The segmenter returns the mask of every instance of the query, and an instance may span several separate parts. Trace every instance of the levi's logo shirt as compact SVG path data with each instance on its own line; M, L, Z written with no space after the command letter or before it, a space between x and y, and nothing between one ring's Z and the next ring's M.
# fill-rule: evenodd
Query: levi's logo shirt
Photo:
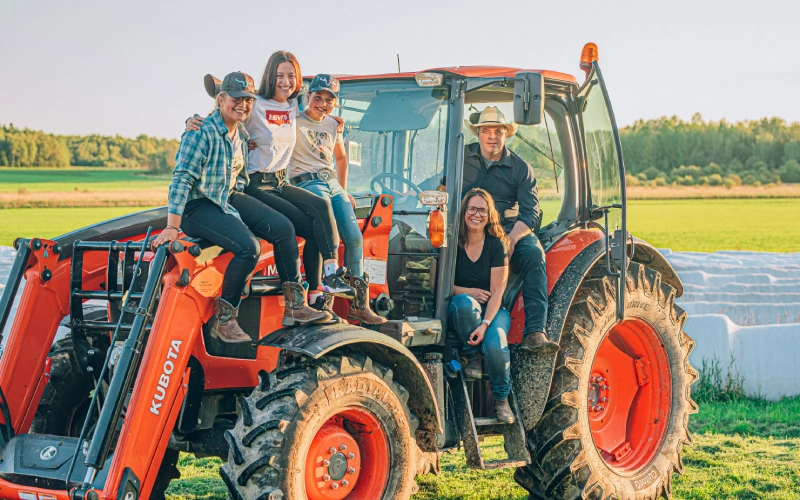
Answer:
M248 159L247 173L262 172L273 173L286 169L296 142L295 124L298 112L297 99L291 99L284 103L280 103L274 100L258 97L255 102L253 111L245 125L251 139L256 145L256 149L250 152Z

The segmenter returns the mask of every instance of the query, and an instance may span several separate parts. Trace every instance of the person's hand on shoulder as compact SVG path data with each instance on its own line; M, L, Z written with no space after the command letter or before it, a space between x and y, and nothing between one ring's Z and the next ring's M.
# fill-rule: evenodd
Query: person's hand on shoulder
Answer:
M197 114L196 114L186 120L186 132L200 130L204 123L204 118Z
M329 115L330 116L335 120L336 120L337 124L336 132L341 134L344 130L344 126L345 122L343 118L339 116Z
M257 144L253 141L252 140L248 141L248 151L252 151L256 149L257 148Z

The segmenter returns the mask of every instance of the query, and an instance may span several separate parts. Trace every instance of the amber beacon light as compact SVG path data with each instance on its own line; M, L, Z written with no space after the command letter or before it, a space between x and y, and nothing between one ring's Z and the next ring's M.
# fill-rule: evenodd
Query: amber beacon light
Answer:
M428 227L429 238L432 246L435 248L439 248L443 245L445 238L445 219L443 213L439 208L430 212L429 216Z
M587 79L591 71L592 67L592 63L599 60L599 53L598 46L594 43L590 42L585 44L582 50L580 60L580 67L586 74Z

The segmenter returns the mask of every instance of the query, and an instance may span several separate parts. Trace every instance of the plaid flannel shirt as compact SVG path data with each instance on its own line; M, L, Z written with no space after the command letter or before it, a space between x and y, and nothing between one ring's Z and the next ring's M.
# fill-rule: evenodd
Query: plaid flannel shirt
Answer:
M187 131L182 134L180 147L176 155L176 164L169 190L168 212L173 214L182 215L188 201L206 197L222 208L224 212L239 217L238 213L228 202L229 193L234 189L240 190L250 182L246 170L248 152L247 143L250 138L241 122L237 127L242 138L243 159L245 167L239 175L236 186L230 186L232 158L233 158L232 143L228 135L228 129L217 110L205 119L203 126L197 131Z

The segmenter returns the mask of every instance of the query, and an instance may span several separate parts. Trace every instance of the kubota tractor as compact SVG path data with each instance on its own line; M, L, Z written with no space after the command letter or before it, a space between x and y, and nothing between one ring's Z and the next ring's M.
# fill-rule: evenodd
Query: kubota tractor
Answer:
M210 336L208 325L230 255L201 241L185 239L152 252L148 243L166 224L166 208L144 211L84 228L57 238L16 240L17 256L0 304L0 333L4 328L21 281L26 280L0 359L0 498L28 499L163 499L181 451L226 460L220 472L232 499L406 499L416 492L415 475L438 471L440 453L463 445L468 467L483 469L515 467L515 480L535 499L645 499L670 496L672 474L682 472L682 445L689 443L688 416L696 410L689 389L697 375L687 359L694 343L682 330L687 315L673 302L683 292L680 279L656 249L626 232L625 168L617 129L596 56L596 46L589 44L582 55L583 85L565 73L493 67L443 68L420 72L342 78L339 113L345 119L350 191L356 198L364 237L365 269L372 279L371 307L391 321L372 329L350 324L280 328L282 302L270 246L264 241L257 269L248 284L239 317L253 344L225 344ZM518 422L502 426L495 420L488 380L467 382L459 368L458 341L448 329L446 311L453 287L464 145L474 141L463 122L488 105L497 106L521 126L507 145L536 169L544 218L537 233L547 252L548 338L561 344L557 355L532 354L518 351L524 319L518 276L511 275L503 302L512 314L512 405ZM507 459L485 461L479 444L485 435L503 435ZM334 306L346 318L347 301ZM446 193L434 191L445 178Z

